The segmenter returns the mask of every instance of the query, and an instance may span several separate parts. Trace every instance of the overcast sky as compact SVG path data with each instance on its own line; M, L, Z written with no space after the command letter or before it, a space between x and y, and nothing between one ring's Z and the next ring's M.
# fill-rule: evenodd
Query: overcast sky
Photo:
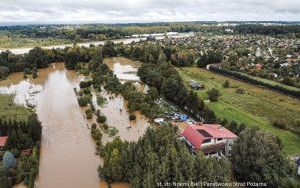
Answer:
M0 0L0 23L22 22L41 23L66 23L89 22L113 23L142 22L173 21L253 21L257 20L276 21L300 21L300 0Z

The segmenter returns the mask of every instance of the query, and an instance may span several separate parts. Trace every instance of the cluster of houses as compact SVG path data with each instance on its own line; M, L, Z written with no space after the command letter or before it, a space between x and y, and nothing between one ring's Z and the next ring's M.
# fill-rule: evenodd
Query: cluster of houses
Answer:
M215 50L216 46L218 50L223 56L223 62L219 65L232 70L239 70L242 72L280 82L287 76L293 79L300 79L300 39L282 38L275 38L270 36L254 35L240 35L228 34L232 31L227 30L227 35L205 35L201 33L191 37L183 38L171 38L158 41L162 46L171 45L176 48L181 49L187 49L191 52L202 55L211 50ZM189 86L198 88L196 84L191 82ZM230 60L231 56L235 56L234 61ZM279 68L285 68L283 70Z

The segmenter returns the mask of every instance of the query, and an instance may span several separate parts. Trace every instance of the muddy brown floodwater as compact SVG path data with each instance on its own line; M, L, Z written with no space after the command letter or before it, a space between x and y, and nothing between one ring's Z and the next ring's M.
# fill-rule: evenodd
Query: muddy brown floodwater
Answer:
M135 112L137 119L134 121L129 121L129 114L127 106L127 103L122 96L112 96L103 91L102 95L107 99L107 103L103 106L105 107L100 107L101 112L107 117L107 125L116 127L119 130L118 135L122 140L133 141L137 141L140 137L144 135L145 132L150 125L147 118L139 112ZM129 81L131 82L140 88L141 84L139 83L140 79L137 75L137 71L141 64L139 61L133 61L129 59L121 57L115 57L113 58L108 58L104 60L104 63L108 65L109 67L120 80L122 82ZM103 137L103 142L111 141L111 138L104 134ZM94 104L97 106L95 99L94 100Z
M10 88L19 88L16 86L29 85L29 89L37 87L42 87L41 92L37 94L33 98L37 104L36 110L39 118L42 122L43 129L42 138L39 176L36 181L36 188L88 188L99 187L99 179L97 169L100 163L99 157L95 155L95 146L91 138L84 118L78 105L76 97L74 93L73 88L78 85L79 79L73 71L66 71L62 62L50 65L48 69L42 69L38 71L39 79L23 81L23 73L18 73L10 75L6 81L0 83L0 92L4 93L8 93ZM13 95L17 93L22 96L27 94L28 90L24 89L10 89ZM23 105L22 100L17 101Z
M39 70L37 79L23 79L23 73L16 73L12 74L5 80L0 82L0 93L11 94L15 95L14 101L21 105L32 105L36 106L36 112L43 125L39 174L36 180L35 187L40 188L94 188L99 187L103 188L108 187L106 182L99 179L97 170L99 165L103 162L101 158L95 154L95 145L90 135L90 131L88 128L88 122L84 117L84 110L79 107L76 96L73 89L78 87L80 80L84 79L73 71L67 71L62 63L53 63L48 68ZM95 96L93 99L95 106L100 109L103 114L107 116L107 124L117 128L119 132L116 136L120 136L121 140L136 141L144 134L146 130L150 125L142 114L136 111L137 121L129 121L129 114L126 101L120 96L111 96L104 91L102 94L107 100L106 104L102 107L98 107ZM142 64L123 58L110 58L105 61L121 81L130 81L140 87L139 78L136 74L138 67ZM112 188L126 188L130 187L127 183L113 183ZM107 134L103 134L103 141L105 143L114 139ZM15 187L22 187L22 183L20 185Z

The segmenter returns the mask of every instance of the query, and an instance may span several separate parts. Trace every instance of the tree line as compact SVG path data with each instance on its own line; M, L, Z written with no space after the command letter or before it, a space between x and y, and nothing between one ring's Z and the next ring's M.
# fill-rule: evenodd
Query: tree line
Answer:
M247 24L249 25L242 24L244 25L239 25L233 28L238 34L259 34L263 35L280 36L278 35L285 36L289 36L294 35L294 37L300 37L300 26L295 24L296 25L272 25L266 26L258 24Z
M205 157L200 150L194 154L190 152L184 142L179 140L177 134L177 127L165 126L163 127L149 128L143 137L136 142L131 142L123 141L118 137L104 146L97 141L98 151L105 163L99 169L99 176L104 179L109 183L118 182L128 182L134 187L156 187L167 182L206 182L227 183L232 182L232 177L234 177L240 182L257 182L264 183L268 187L296 187L297 185L290 181L290 174L294 173L294 169L291 162L285 157L282 151L282 145L279 139L256 128L248 128L242 131L238 139L233 145L232 157L226 158Z
M241 80L252 84L262 86L277 92L280 92L287 95L300 99L300 92L295 90L289 89L285 87L268 83L255 79L243 74L237 73L239 72L234 72L220 68L212 66L210 66L209 70L213 72L214 72L228 76L232 77L233 78Z
M206 158L200 152L194 155L190 152L183 142L179 141L176 132L178 131L173 127L160 127L158 128L149 128L143 137L136 143L130 143L126 141L122 141L117 136L113 141L105 145L100 153L104 160L104 164L99 170L99 175L110 183L117 182L128 182L134 187L158 187L160 184L176 182L229 182L232 174L230 162L224 158Z

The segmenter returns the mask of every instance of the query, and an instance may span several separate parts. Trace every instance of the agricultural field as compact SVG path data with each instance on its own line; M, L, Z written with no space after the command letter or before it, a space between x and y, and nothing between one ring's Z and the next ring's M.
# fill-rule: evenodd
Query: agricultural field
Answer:
M22 106L16 105L13 100L13 96L0 94L0 119L9 119L19 121L26 121L28 118L32 113L30 110Z
M299 120L300 108L300 101L296 99L265 89L245 83L220 75L208 71L203 69L193 67L183 68L177 69L187 85L190 80L194 80L205 85L205 90L196 90L197 94L204 100L208 99L207 91L213 88L219 89L221 95L219 98L218 102L211 102L208 104L215 112L218 118L222 119L225 118L230 121L234 120L239 123L244 123L249 126L258 125L260 128L277 136L281 139L284 146L284 151L289 155L295 155L300 154L300 137L295 134L288 131L276 128L271 123L276 120L280 120L285 121L287 125L293 123L297 120ZM223 88L223 84L226 80L230 82L230 88ZM238 88L243 89L245 93L243 95L236 92Z

